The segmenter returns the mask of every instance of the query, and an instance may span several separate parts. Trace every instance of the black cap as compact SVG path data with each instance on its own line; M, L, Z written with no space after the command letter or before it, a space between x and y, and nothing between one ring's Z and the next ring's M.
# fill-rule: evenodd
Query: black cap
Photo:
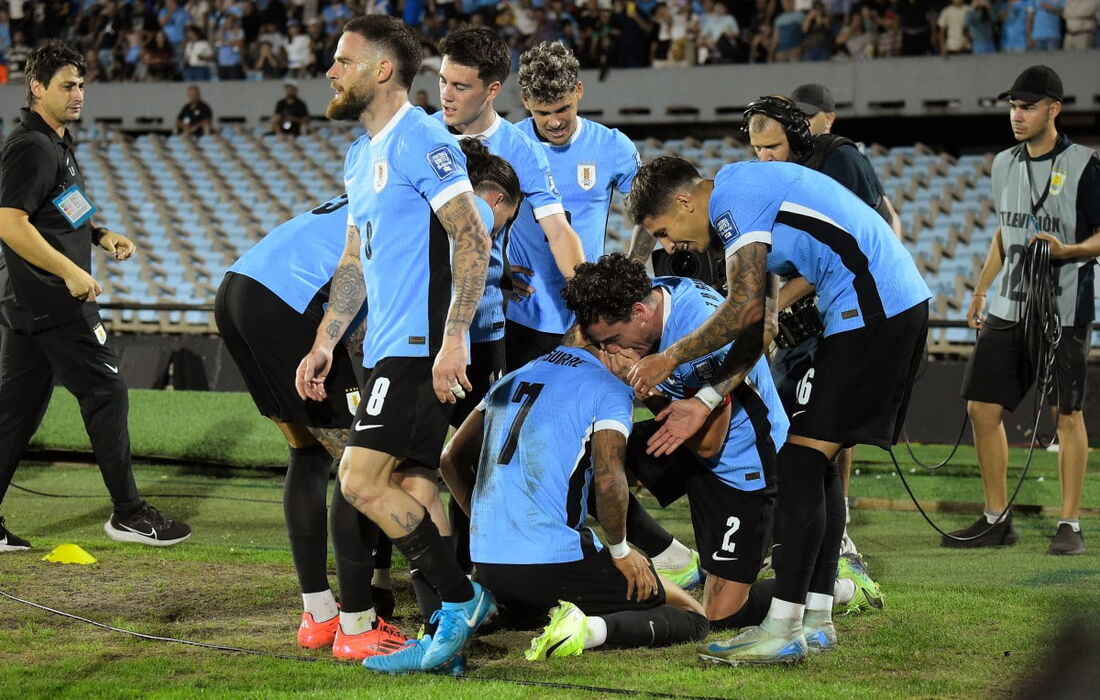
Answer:
M1056 101L1061 101L1064 95L1062 81L1055 71L1046 65L1035 65L1024 70L1016 79L1010 90L1000 94L997 99L1015 99L1030 103L1038 102L1045 97L1049 97Z
M794 90L790 96L800 110L808 117L812 116L820 112L835 112L835 103L832 95L828 88L823 85L815 83L801 85Z

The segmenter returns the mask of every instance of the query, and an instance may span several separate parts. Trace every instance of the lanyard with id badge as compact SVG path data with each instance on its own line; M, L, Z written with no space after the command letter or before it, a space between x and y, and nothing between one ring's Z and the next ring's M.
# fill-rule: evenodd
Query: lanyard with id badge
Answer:
M73 184L52 200L52 204L56 207L75 230L88 221L97 210L77 184Z

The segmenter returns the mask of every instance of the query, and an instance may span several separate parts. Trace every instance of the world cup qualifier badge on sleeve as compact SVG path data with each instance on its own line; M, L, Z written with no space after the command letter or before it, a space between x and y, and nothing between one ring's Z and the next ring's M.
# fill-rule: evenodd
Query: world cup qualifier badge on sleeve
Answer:
M445 179L454 173L457 169L451 153L447 146L442 146L429 152L426 157L429 163L439 179Z
M715 222L715 228L724 245L728 245L734 241L740 236L740 233L730 211L726 211L717 218Z

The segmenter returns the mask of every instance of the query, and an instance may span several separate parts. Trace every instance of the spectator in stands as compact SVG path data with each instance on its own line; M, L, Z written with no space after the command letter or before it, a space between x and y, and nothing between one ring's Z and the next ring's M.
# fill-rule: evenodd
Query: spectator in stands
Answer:
M141 60L144 70L145 79L153 81L170 81L176 79L178 63L175 52L163 31L157 31L146 44L142 54Z
M200 89L193 85L187 88L187 102L181 109L176 121L176 133L183 136L201 137L211 128L212 120L212 111L209 105L201 99Z
M1098 21L1100 17L1100 0L1066 0L1061 13L1065 21L1065 35L1063 43L1063 50L1086 50L1092 48L1096 44L1095 39Z
M144 67L141 61L144 44L143 40L144 32L140 27L131 27L123 33L123 41L124 51L122 59L123 69L122 77L127 80L140 80L144 78Z
M197 26L192 25L187 28L187 39L184 46L184 56L182 70L183 80L187 82L197 82L206 81L211 78L214 66L214 49Z
M966 16L966 30L972 45L972 53L977 54L991 53L996 52L995 33L995 19L988 0L974 0Z
M326 66L331 65L331 61L335 48L335 43L331 43L325 35L323 23L319 19L312 22L308 27L308 33L313 57L311 71L311 75L316 75Z
M281 54L276 52L269 41L261 41L256 59L253 65L253 70L258 73L265 79L275 79L282 78L286 72L286 66Z
M1062 44L1062 23L1061 16L1066 0L1033 0L1032 12L1033 12L1029 35L1028 50L1051 51L1060 49Z
M896 6L899 14L900 26L902 36L901 55L908 56L921 56L931 53L933 40L932 27L934 16L930 0L896 0ZM1031 0L1021 0L1027 2Z
M310 38L303 32L299 21L291 19L287 24L289 38L286 49L288 77L296 79L303 78L310 74L313 63Z
M942 9L937 20L938 38L938 44L941 55L968 53L971 47L966 28L970 10L965 3L965 0L951 0L950 4Z
M429 93L425 90L418 90L415 97L414 105L424 110L427 114L431 115L438 111L438 108L430 102Z
M0 54L6 55L12 44L12 35L9 16L8 12L4 9L0 9Z
M186 38L185 34L187 26L193 21L186 10L180 7L176 0L166 0L164 5L157 14L157 21L177 59L182 58L183 45Z
M730 14L724 2L711 2L711 0L704 0L705 11L700 18L700 32L699 63L723 63L733 61L736 56L738 37L740 30L736 19Z
M31 49L26 40L24 32L17 30L13 32L12 46L6 53L5 57L7 61L9 82L15 82L23 79L24 73L24 68L30 54Z
M781 0L782 12L776 16L774 23L776 42L774 58L778 62L790 62L799 61L801 57L802 31L802 25L806 18L805 13L795 10L795 0Z
M271 122L271 129L273 133L297 136L303 133L309 133L310 120L308 107L298 96L298 89L295 83L288 82L284 84L285 96L277 102Z
M621 68L647 67L650 63L651 45L654 26L648 15L635 0L615 0L612 5L612 27L617 33L615 66Z
M244 34L236 17L232 14L227 14L224 19L215 36L216 56L218 75L219 80L242 80L246 78L242 64L242 52L244 44Z
M879 29L876 41L876 48L875 53L876 57L894 57L900 55L902 40L902 36L900 31L898 14L894 10L889 10L884 13L879 21Z
M191 25L201 28L207 27L208 20L212 9L210 0L188 0L183 6L189 17Z
M85 80L87 83L107 81L109 77L99 60L97 52L92 49L88 49L84 55L87 66L87 70L85 74Z
M1008 0L1001 10L1001 50L1007 52L1020 52L1028 50L1029 34L1030 17L1033 11L1030 4L1030 0Z
M770 24L762 23L757 26L756 30L749 43L748 60L749 64L758 63L772 63L775 57L776 37L774 29Z
M822 2L815 1L803 22L801 29L803 37L801 48L801 56L803 61L825 61L831 57L834 40L830 20Z
M858 13L851 13L848 21L837 35L835 60L865 60L874 57L875 41L875 35L865 29L863 16Z
M350 9L344 4L343 0L330 0L321 13L324 23L325 34L328 36L339 36L346 21L351 18L352 14Z

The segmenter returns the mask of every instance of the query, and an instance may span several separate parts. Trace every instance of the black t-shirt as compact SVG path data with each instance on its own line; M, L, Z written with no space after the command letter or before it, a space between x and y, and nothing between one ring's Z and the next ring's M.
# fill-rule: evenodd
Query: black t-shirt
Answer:
M300 123L289 121L287 117L303 118L309 115L308 109L304 102L299 99L291 100L287 98L283 98L277 102L275 109L275 113L280 119L279 128L282 133L287 133L295 135L299 134L301 130Z
M846 143L835 148L826 158L821 166L820 171L843 185L871 207L877 209L883 195L883 189L871 163L858 149L854 144Z
M193 105L190 103L185 104L178 115L178 120L188 125L192 125L200 123L205 120L212 120L212 111L208 104L201 100ZM194 132L197 135L204 135L204 129L199 129Z
M29 221L49 244L90 274L91 268L92 227L88 220L74 227L54 202L75 185L87 197L84 180L73 151L71 135L67 131L61 138L34 112L24 107L18 123L0 147L0 207L22 210L29 214ZM0 312L10 327L28 331L37 331L75 320L98 312L98 305L81 301L71 296L63 280L59 277L27 262L5 244L0 242L5 265L0 269Z

